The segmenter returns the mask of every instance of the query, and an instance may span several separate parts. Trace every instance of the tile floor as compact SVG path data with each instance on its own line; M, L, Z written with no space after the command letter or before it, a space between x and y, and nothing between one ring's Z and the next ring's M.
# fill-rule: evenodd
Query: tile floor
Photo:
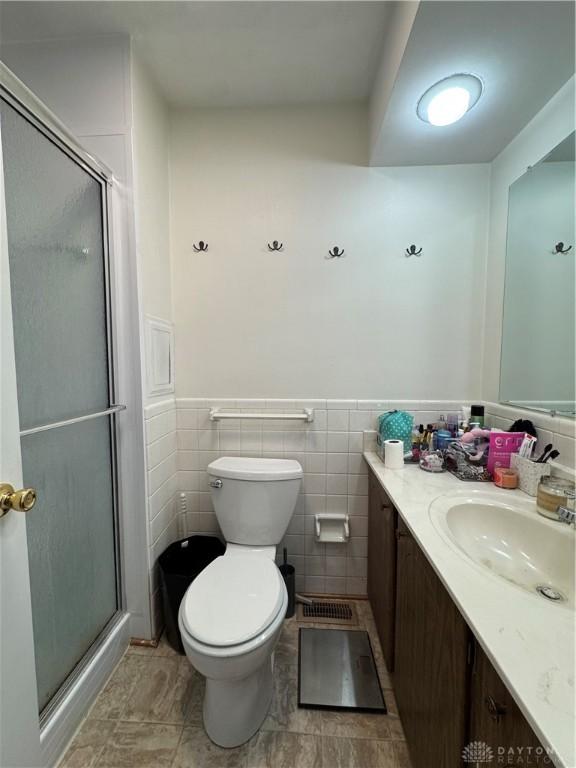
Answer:
M236 749L224 750L211 743L202 727L203 679L193 669L185 657L180 657L162 640L157 649L130 647L100 695L60 763L59 768L411 768L390 680L385 667L368 602L357 601L360 625L369 631L389 715L352 713L297 709L297 651L298 625L295 619L287 620L275 654L275 689L271 709L260 731L246 744Z

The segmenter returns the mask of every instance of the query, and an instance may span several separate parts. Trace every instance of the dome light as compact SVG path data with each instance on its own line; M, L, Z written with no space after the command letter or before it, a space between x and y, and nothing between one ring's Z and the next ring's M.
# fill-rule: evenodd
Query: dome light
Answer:
M483 82L478 76L470 74L455 74L440 81L429 88L421 97L417 106L417 113L420 119L435 126L446 126L458 121L478 102L483 90Z

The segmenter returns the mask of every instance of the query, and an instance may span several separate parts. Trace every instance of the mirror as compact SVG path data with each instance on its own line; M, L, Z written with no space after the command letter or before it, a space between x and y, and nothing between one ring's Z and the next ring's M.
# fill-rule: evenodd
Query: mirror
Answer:
M575 275L576 254L575 231L575 134L572 133L538 164L533 166L510 187L509 196L503 324L500 381L500 402L570 416L575 416Z

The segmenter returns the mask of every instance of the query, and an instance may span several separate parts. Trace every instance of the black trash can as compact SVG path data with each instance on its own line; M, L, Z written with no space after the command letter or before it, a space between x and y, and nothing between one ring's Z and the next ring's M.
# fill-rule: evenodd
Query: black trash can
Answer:
M286 614L286 618L290 618L294 616L295 610L295 568L287 562L287 549L284 547L283 554L283 564L278 567L285 583L288 595L288 602Z
M196 535L178 541L169 546L158 558L166 637L172 648L184 655L184 651L178 626L178 613L181 601L187 589L191 583L208 564L225 553L225 546L216 536L208 536Z

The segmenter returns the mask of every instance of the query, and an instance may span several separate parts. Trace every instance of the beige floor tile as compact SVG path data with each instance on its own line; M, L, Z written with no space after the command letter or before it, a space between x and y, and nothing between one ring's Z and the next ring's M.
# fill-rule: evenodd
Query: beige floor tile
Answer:
M157 649L153 646L133 645L129 645L126 654L128 655L151 656L155 654Z
M333 768L401 768L397 761L393 742L357 739L333 738L324 736L322 740L322 756L323 766Z
M391 714L388 717L388 723L390 734L390 739L401 741L405 741L406 739L405 733L400 719L397 715Z
M184 658L184 655L173 649L169 643L164 632L160 638L160 639L157 647L154 652L155 657L165 657Z
M64 758L59 765L59 768L94 768L116 724L113 720L99 720L87 719L73 740Z
M148 659L138 655L125 655L100 694L90 714L91 719L119 720L136 684L140 678L142 667L148 663Z
M322 714L319 710L298 708L298 691L297 668L293 666L286 666L276 665L274 672L274 685L272 701L268 715L261 729L268 731L279 731L306 734L321 734Z
M182 732L182 728L178 726L147 723L133 723L119 722L116 727L97 764L97 768L169 768L175 756Z
M299 709L297 703L298 671L297 662L299 625L295 619L286 621L275 654L274 695L270 711L259 733L246 745L235 750L224 750L212 744L202 728L202 708L205 683L185 657L174 652L163 637L157 649L131 647L98 698L89 718L78 733L59 768L208 768L402 768L411 768L395 698L382 655L369 604L358 600L357 605L361 624L369 633L384 693L389 715Z
M401 740L397 742L393 742L398 768L411 768L411 762L408 750L407 744Z
M359 622L363 628L368 628L368 623L373 621L373 616L371 608L369 601L358 600L354 601L356 608L359 620Z
M322 711L322 735L326 736L345 737L353 739L373 739L386 740L390 738L390 732L388 722L388 717L384 714L370 714L359 712Z
M171 768L245 768L248 749L247 745L232 749L222 749L210 741L203 728L198 727L194 728L185 728Z
M317 736L280 732L269 732L261 731L249 742L246 768L322 768L321 737Z
M288 620L285 624L274 652L274 660L275 664L284 665L291 665L296 666L298 662L298 639L299 635L298 626L294 620Z
M140 670L140 674L123 711L122 719L128 721L140 721L161 723L192 724L199 722L201 718L201 703L204 682L200 675L195 671L186 658L178 656L170 657L154 657L146 659Z

